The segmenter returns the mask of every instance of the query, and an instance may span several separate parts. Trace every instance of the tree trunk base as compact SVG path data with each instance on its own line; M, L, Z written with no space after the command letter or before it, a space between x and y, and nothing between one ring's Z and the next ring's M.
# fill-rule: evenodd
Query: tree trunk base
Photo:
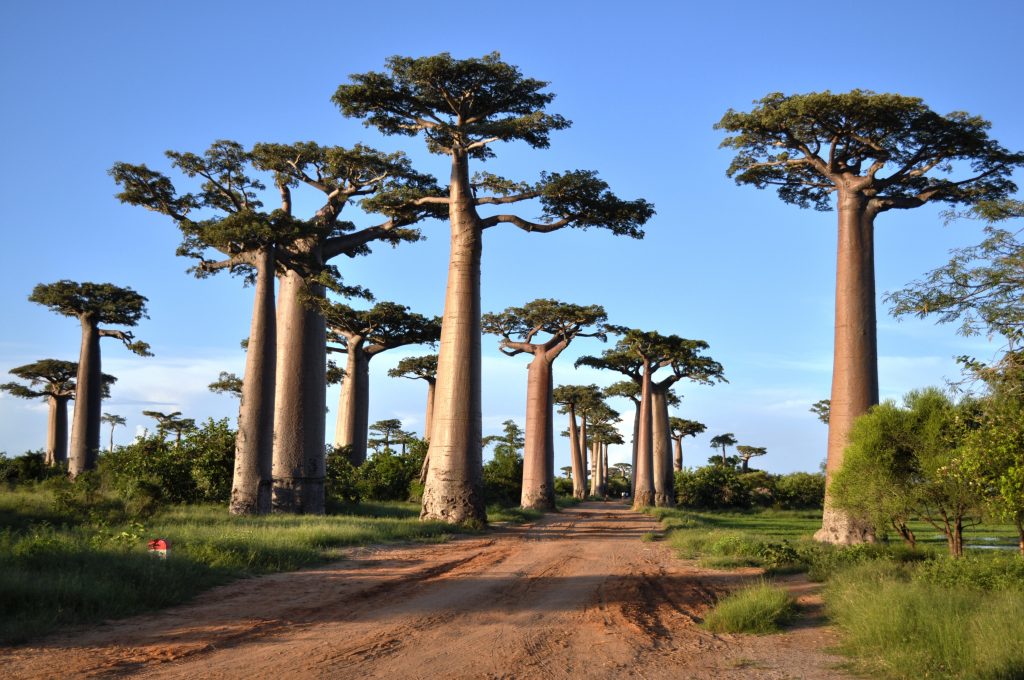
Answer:
M272 511L277 513L323 515L325 511L325 499L324 480L320 478L277 478L273 480L272 501Z
M638 492L634 498L633 509L636 510L654 506L655 502L654 494L650 492Z
M673 494L656 493L655 498L655 507L675 507L675 500Z
M585 490L579 489L580 490L574 489L573 494L573 498L581 500L586 500L587 494Z
M524 488L521 499L521 506L525 509L533 509L543 511L552 511L556 510L556 505L554 495L550 489L544 488L529 490Z
M272 508L272 486L270 480L260 481L255 495L245 494L237 490L233 490L229 506L229 514L239 516L259 515L271 513Z
M481 492L470 484L457 484L445 484L443 489L433 488L430 484L424 489L420 519L441 521L451 524L465 524L486 525L486 511Z
M873 530L867 523L853 518L843 511L828 507L823 512L822 528L814 534L814 540L835 545L848 545L864 543L876 543L876 538Z

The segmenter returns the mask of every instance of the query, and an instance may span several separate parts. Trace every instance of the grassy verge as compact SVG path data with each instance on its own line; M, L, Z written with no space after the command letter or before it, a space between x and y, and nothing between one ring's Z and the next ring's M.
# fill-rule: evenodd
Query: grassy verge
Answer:
M826 582L825 598L828 615L843 631L842 651L851 656L858 670L881 677L904 679L935 677L986 680L1024 678L1024 560L1009 551L973 550L964 559L952 560L945 554L943 538L925 526L916 526L920 547L914 552L900 544L861 545L838 547L815 543L810 536L820 525L820 514L790 511L735 513L654 509L650 513L659 518L669 531L665 541L682 557L696 560L704 566L722 568L753 566L765 569L766 574L805 571L811 578ZM707 617L723 630L736 631L757 611L768 610L768 596L743 592L723 600ZM1012 527L993 526L975 530L975 544L990 545L1015 540Z
M783 589L764 582L741 589L721 599L705 618L704 626L713 632L766 634L778 632L781 627L793 619L796 613L795 600Z

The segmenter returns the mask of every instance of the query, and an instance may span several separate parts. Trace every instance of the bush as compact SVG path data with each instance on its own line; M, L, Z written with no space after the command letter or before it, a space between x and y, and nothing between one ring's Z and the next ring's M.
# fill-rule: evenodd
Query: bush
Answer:
M764 508L771 507L775 501L775 477L766 472L757 470L739 474L739 480L744 488L744 492L751 505Z
M328 498L346 504L358 503L361 499L360 485L357 470L350 462L349 447L329 448L326 456L325 487L325 493Z
M823 474L819 473L796 472L775 477L775 507L782 509L819 509L823 507L825 487L825 479Z
M784 589L763 583L739 590L722 599L705 617L704 626L712 632L765 634L775 632L795 617L796 609L794 600Z
M683 507L705 509L750 508L750 492L740 479L740 473L732 467L717 464L704 466L692 471L684 470L675 472L675 485L678 504Z
M393 454L388 448L372 454L368 460L358 468L359 484L362 497L375 500L407 500L411 482L418 477L420 471L409 458Z
M554 480L554 491L556 496L563 497L571 497L573 493L573 487L572 482L570 479L562 477L556 477Z
M609 477L607 481L607 493L610 498L622 498L624 493L628 494L630 490L630 484L628 480L620 475L613 477ZM568 495L572 494L571 482L570 481Z
M214 420L210 418L198 428L188 433L181 443L179 453L191 462L191 473L196 491L196 500L208 502L226 503L230 500L233 477L234 460L237 432L230 428L228 419Z
M487 505L496 504L507 506L516 506L520 504L522 492L523 458L515 451L507 451L500 447L496 447L494 458L483 466L484 496Z
M63 466L52 467L45 464L45 453L41 450L27 452L23 455L12 458L7 458L5 453L0 452L0 482L6 482L10 484L22 484L32 482L37 482L65 474L66 470Z

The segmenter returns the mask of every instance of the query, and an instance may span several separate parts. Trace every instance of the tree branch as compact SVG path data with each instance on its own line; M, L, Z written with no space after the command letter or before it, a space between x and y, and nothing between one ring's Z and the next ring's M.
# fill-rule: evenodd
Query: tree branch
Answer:
M536 223L525 220L515 215L509 215L495 215L481 220L482 229L490 228L500 223L510 223L528 232L549 233L564 227L571 223L571 218L564 218L551 223Z

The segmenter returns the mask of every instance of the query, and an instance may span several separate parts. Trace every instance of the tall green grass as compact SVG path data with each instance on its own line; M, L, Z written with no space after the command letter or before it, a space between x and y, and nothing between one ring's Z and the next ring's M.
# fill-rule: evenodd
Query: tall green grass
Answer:
M734 592L719 601L716 605L705 617L704 627L713 632L766 634L777 632L796 615L796 606L794 600L785 589L770 584L765 581Z

